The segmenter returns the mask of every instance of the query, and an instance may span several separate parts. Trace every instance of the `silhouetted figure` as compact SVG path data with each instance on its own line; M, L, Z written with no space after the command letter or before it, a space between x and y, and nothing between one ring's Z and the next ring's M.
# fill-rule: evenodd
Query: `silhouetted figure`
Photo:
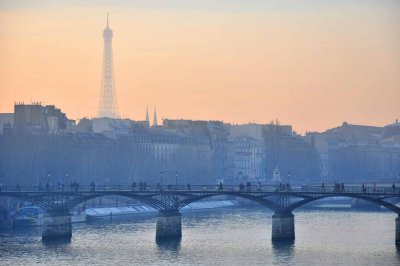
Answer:
M191 191L191 184L189 182L187 185L187 190L190 191Z
M133 180L132 186L132 190L135 191L137 186L137 183L134 181Z
M244 184L241 182L239 185L239 190L240 192L244 192Z
M336 182L335 183L334 188L334 192L337 193L341 191L341 184Z
M341 192L345 192L345 190L344 183L341 183L340 186L340 190Z
M256 190L261 191L262 190L262 186L260 181L258 181L258 189Z
M223 191L223 186L222 182L220 182L218 187L218 191Z
M17 182L16 190L19 191L21 190L20 184L18 183Z
M90 189L91 191L95 191L95 183L92 181L90 185Z
M248 181L247 180L246 187L247 192L250 192L251 190L251 183Z
M395 193L396 187L395 188L395 183L392 184L392 189L393 193Z
M321 185L321 189L324 193L325 191L325 184L323 182Z

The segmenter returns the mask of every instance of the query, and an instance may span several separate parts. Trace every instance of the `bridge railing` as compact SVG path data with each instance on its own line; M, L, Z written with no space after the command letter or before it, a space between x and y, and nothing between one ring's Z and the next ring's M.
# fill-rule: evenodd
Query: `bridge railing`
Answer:
M73 191L162 191L216 191L220 190L218 185L166 185L161 186L152 184L148 185L138 185L134 187L131 185L93 185L65 186L61 185L38 186L40 185L8 186L1 186L0 191L9 192L50 192ZM267 184L269 185L256 185L240 187L239 185L223 185L222 190L225 191L262 192L285 192L289 191L294 192L313 192L318 193L322 192L333 193L377 193L381 194L392 193L400 194L400 188L396 187L393 191L393 187L381 187L367 186L365 187L353 185L349 186L344 186L344 188L339 188L329 184L324 186L299 184L290 185L290 186Z

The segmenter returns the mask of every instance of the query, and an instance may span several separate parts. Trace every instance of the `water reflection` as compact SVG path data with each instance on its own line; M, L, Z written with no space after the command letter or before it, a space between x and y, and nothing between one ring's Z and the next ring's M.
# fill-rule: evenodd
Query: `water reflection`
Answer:
M273 249L272 249L274 260L275 258L276 263L280 264L282 263L287 265L289 262L293 261L295 250L295 241L293 240L288 240L286 241L276 242L272 242L272 245Z
M65 239L42 239L42 244L48 248L62 248L70 244L71 243L71 239L67 238Z
M158 251L162 253L167 252L171 255L178 256L181 248L181 240L180 238L178 239L170 239L156 240L157 247Z
M154 217L145 218L127 217L123 219L103 220L81 224L74 224L72 241L41 242L41 228L0 230L0 265L32 265L36 264L69 266L70 265L125 265L135 263L139 265L256 265L320 265L322 260L327 265L400 265L400 247L395 248L393 219L395 218L392 213L348 212L328 210L298 211L296 215L296 242L271 243L271 224L264 209L228 209L217 212L184 214L182 221L184 234L182 240L155 241L156 223ZM371 227L375 233L370 235Z

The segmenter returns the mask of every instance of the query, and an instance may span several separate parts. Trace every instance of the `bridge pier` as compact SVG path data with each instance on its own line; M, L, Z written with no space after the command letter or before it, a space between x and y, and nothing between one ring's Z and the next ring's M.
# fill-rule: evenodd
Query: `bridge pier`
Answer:
M156 240L176 239L180 239L182 236L181 213L179 213L179 210L164 210L159 212L157 216L156 235Z
M395 242L397 246L400 246L400 215L394 220L396 221L395 232Z
M292 241L295 239L295 235L294 216L292 213L275 213L272 217L272 241L274 242L287 241Z
M68 210L55 210L57 211L52 211L44 215L43 224L42 241L59 239L70 240L72 237L72 232L71 215Z

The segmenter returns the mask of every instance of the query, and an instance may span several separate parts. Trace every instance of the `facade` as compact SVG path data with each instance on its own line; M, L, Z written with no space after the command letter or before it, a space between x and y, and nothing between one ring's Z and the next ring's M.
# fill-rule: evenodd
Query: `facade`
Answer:
M264 167L265 159L265 151L263 143L261 140L258 140L251 137L242 136L234 138L232 142L234 147L233 152L233 180L238 181L265 181L265 171Z
M7 134L11 134L11 131L14 125L14 113L1 113L0 116L0 135Z
M205 121L183 120L175 120L165 119L164 121L163 128L168 131L177 134L182 134L199 137L207 141L211 151L210 167L215 179L223 179L227 177L229 169L228 168L228 141L229 131L222 121Z
M53 105L48 105L44 106L40 103L25 104L23 103L16 103L14 106L14 123L16 131L20 133L43 134L67 134L72 132L72 129L76 121L68 119L65 113L64 113Z
M285 182L292 182L313 181L317 180L320 175L318 172L317 155L312 146L303 139L303 138L292 131L291 126L284 126L277 124L268 124L263 131L263 139L265 147L265 168L266 176L270 176L272 182L275 169L279 169L281 179Z
M344 123L340 126L326 131L322 133L307 133L305 139L315 150L318 156L318 164L320 168L321 180L331 181L344 180L358 180L363 181L395 179L400 178L400 146L397 140L400 139L400 125L397 120L396 123L383 127L373 127L369 126L355 125Z
M321 133L307 133L304 137L295 133L290 125L281 125L277 123L236 125L226 124L221 121L163 120L163 124L151 126L147 115L145 121L136 121L128 119L100 118L83 118L76 125L58 108L53 105L30 104L16 103L14 114L0 114L0 119L3 129L0 139L0 177L4 182L37 183L50 179L54 182L76 181L85 183L126 184L140 180L152 183L174 184L177 177L178 183L205 184L212 184L220 180L236 183L244 181L274 183L278 180L285 182L318 182L383 180L400 178L400 125L398 121L385 127L375 127L345 124Z

